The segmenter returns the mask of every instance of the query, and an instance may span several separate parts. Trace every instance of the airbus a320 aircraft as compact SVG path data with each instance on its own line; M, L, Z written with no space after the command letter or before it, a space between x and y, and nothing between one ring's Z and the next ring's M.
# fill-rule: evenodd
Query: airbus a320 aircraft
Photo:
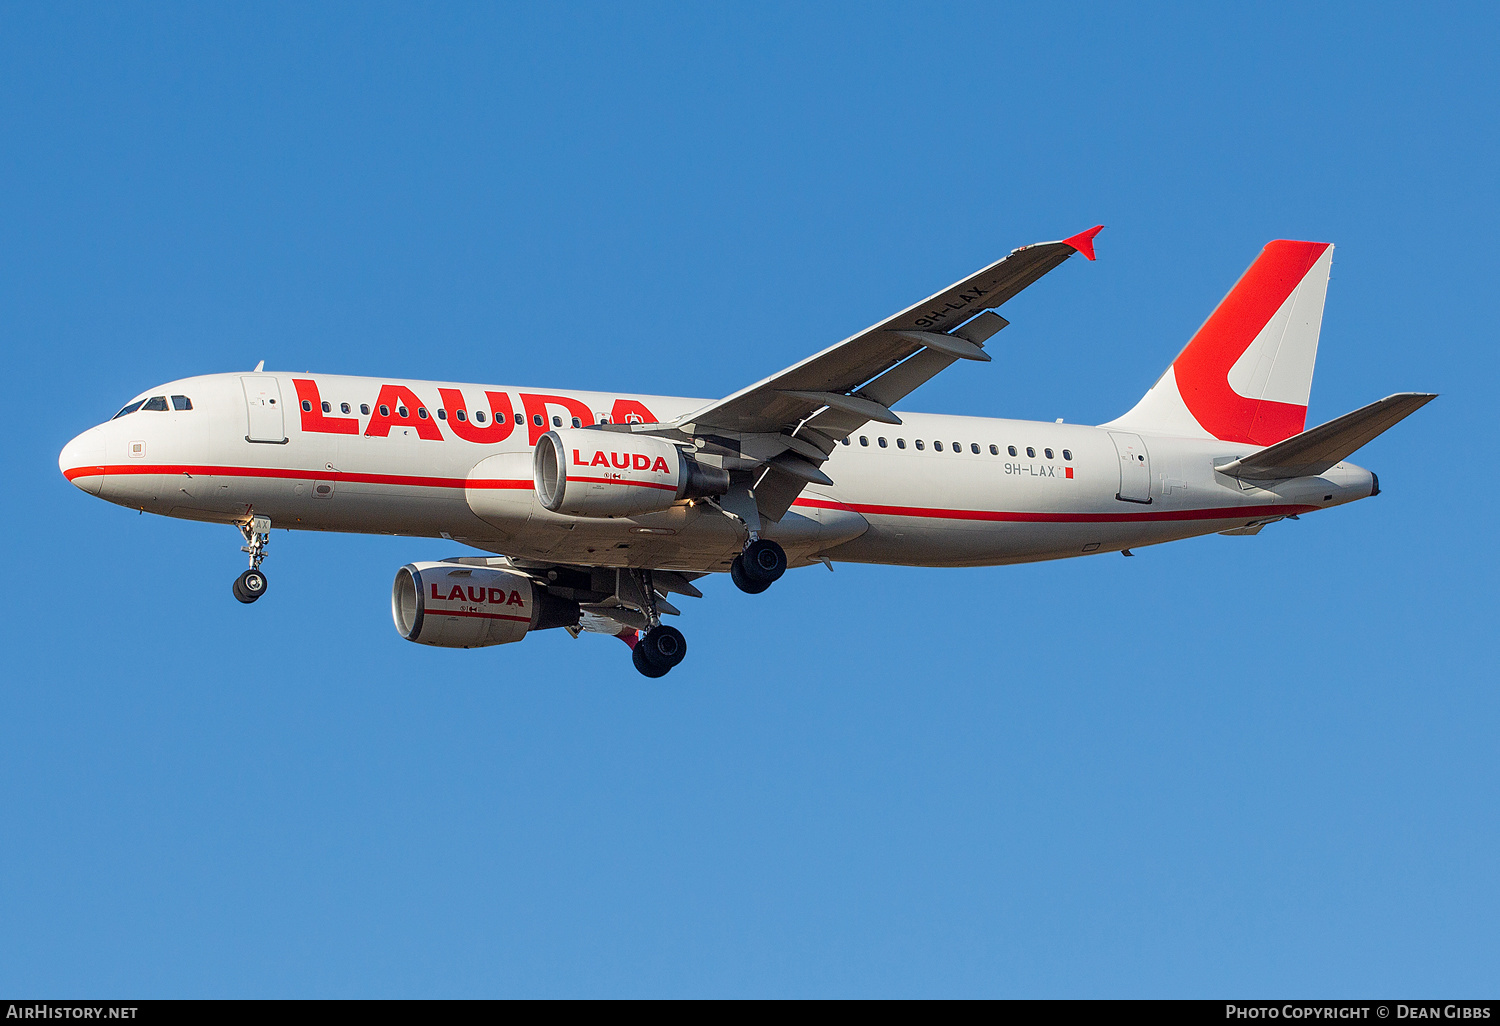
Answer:
M396 630L409 641L460 649L509 643L546 628L617 635L629 644L635 668L650 678L665 674L687 654L684 636L661 617L678 613L668 595L702 597L693 580L725 570L743 592L762 593L790 567L841 561L917 566L999 565L1116 551L1212 533L1253 535L1270 523L1379 494L1375 474L1345 461L1357 449L1435 397L1424 393L1395 394L1308 431L1304 428L1333 246L1285 240L1271 241L1152 388L1128 413L1099 426L894 412L892 407L930 378L959 361L989 362L984 344L1009 323L993 311L1078 252L1093 261L1096 227L1063 241L1030 245L814 356L720 400L257 371L186 378L149 389L62 449L60 469L80 489L125 507L239 527L250 565L232 586L240 602L253 603L267 592L262 566L272 527L442 538L484 553L409 564L397 571L391 601Z

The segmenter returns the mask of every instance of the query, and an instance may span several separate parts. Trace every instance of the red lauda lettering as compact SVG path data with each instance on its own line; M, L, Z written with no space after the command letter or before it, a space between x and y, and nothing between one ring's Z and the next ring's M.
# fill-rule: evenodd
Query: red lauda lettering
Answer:
M325 415L322 409L322 403L319 390L313 379L292 379L298 398L301 411L301 429L305 432L340 434L359 434L358 417L332 417Z
M524 603L518 591L512 591L507 605L513 605L524 606Z
M456 600L461 601L464 599L464 592L462 586L458 585L453 585L447 597L448 601L452 601Z
M653 462L651 457L640 454L595 452L591 460L585 460L581 455L580 450L574 449L573 460L575 466L601 466L619 469L650 470L654 472L670 474L671 470L666 460L658 455Z
M436 582L431 583L431 595L432 599L441 601L442 597L438 591L438 586Z
M613 405L611 412L611 422L616 423L626 423L633 422L656 423L657 419L653 413L639 401L626 399L617 399Z
M506 593L504 589L496 588L488 588L488 602L491 604L503 605L506 601Z
M520 398L522 402L528 424L529 444L534 446L539 438L549 429L550 421L549 406L560 406L567 410L570 418L577 418L581 425L593 424L593 414L589 407L580 401L570 397L540 394L520 393Z
M477 443L497 443L509 437L513 429L513 409L509 394L502 392L485 391L485 395L490 406L491 422L487 425L480 425L474 422L460 390L440 388L439 392L449 427L458 438Z
M376 401L375 408L365 432L366 437L387 437L392 426L414 427L419 437L426 440L444 440L434 418L420 418L417 411L425 406L408 387L397 385L383 385ZM399 414L403 408L406 412L406 417ZM382 415L382 408L388 411Z

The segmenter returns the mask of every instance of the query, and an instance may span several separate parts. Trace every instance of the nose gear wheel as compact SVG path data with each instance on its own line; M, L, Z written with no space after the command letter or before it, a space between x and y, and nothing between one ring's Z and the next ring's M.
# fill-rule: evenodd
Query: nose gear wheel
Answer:
M249 569L240 575L234 582L232 588L234 596L241 602L247 604L252 603L265 593L268 583L266 577L259 570Z

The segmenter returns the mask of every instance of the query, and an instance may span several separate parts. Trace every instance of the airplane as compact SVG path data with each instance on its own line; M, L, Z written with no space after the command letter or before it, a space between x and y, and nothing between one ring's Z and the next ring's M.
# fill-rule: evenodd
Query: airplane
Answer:
M444 539L479 553L406 564L392 583L392 616L401 638L430 646L472 648L517 642L533 631L556 628L621 637L639 673L659 678L684 660L687 640L662 617L680 613L668 596L702 598L696 579L725 571L745 593L762 593L789 568L843 562L942 567L1001 565L1114 552L1207 534L1254 535L1267 525L1379 494L1378 477L1346 458L1436 396L1400 392L1306 431L1305 420L1334 246L1326 242L1270 241L1148 393L1125 414L1098 426L900 412L892 407L955 362L990 362L985 344L1010 323L994 311L1077 253L1093 261L1099 225L1064 240L1027 246L821 352L720 400L303 373L255 371L190 377L153 387L68 443L58 459L65 478L84 491L130 509L238 527L250 567L232 583L236 599L251 604L268 590L262 569L273 527Z

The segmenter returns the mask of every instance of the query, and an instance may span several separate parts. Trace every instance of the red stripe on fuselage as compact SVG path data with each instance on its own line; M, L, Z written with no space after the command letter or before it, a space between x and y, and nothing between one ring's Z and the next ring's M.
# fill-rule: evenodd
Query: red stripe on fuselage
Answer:
M1205 509L1098 513L992 511L849 503L799 498L792 506L819 509L850 510L861 514L961 521L1043 523L1115 523L1233 519L1291 515L1316 511L1322 507L1298 504L1218 507ZM64 473L69 480L86 476L112 475L175 474L180 473L255 478L344 481L398 486L491 489L532 489L533 481L522 479L470 479L305 471L269 468L168 465L115 465L73 468Z
M1266 505L1133 513L1064 513L967 510L829 502L816 500L799 500L792 505L837 510L848 510L862 514L965 521L1045 523L1101 523L1204 520L1287 515L1316 511L1321 507L1305 505Z

